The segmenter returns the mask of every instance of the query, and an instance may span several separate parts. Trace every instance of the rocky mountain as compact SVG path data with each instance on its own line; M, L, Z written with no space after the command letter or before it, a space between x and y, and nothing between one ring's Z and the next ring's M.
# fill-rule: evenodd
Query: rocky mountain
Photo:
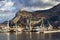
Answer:
M29 21L31 20L32 27L33 26L37 26L41 24L41 20L40 22L41 18L43 18L44 16L45 20L44 18L44 23L47 24L47 19L50 23L51 24L55 27L60 26L60 4L57 5L50 9L46 10L39 10L31 12L23 10L19 10L16 14L16 15L10 22L10 26L12 26L16 24L22 26L20 25L24 26L29 25ZM27 23L27 21L28 21L28 22ZM37 22L38 22L38 23L37 24Z

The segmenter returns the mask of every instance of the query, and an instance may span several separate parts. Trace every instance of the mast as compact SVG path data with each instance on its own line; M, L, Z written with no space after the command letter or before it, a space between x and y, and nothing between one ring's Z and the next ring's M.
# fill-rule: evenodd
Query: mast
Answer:
M44 20L43 19L46 17L42 17L41 21L42 20L42 22L40 28L41 32L45 31L46 29L44 25Z
M8 19L7 27L9 28L9 21Z
M17 24L15 24L16 30L17 33Z
M48 20L49 27L48 25L48 30L52 30L53 28L53 27L49 22Z
M44 27L44 22L43 21L44 17L41 18L42 22L40 27Z
M6 31L10 31L9 22L9 21L8 19L7 25L6 29L7 27Z
M30 17L29 22L30 32L32 30L31 23L31 19Z
M52 26L49 22L48 20L49 27L53 27Z
M28 18L26 24L27 22L26 27L26 29L28 29L27 25L29 24L29 21Z

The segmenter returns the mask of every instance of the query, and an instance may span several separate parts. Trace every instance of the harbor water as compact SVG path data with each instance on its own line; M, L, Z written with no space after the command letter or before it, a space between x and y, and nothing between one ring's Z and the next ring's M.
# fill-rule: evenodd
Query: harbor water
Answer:
M30 32L22 32L16 33L18 32L14 33L0 33L0 40L60 40L60 33L48 33L46 34L42 33Z

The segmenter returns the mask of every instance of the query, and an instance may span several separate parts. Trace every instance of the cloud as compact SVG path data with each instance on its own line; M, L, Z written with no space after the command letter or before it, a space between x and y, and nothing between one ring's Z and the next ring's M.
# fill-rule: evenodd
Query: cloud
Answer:
M33 8L33 9L36 8L36 9L39 8L39 9L41 10L41 9L47 9L52 7L58 4L59 3L52 0L19 0L20 4L24 6L22 7L23 9L27 7L27 8ZM40 8L42 8L40 9Z
M0 7L4 5L6 1L0 1Z
M15 4L12 2L8 2L4 5L7 6L13 6Z
M42 10L52 8L52 7L43 8L37 7L26 7L21 9L22 10L31 11Z
M1 5L0 10L5 11L5 10L10 11L14 12L12 11L16 9L15 6L13 6L14 4L14 2L8 1L7 3L7 0L3 6L2 7L2 2Z
M59 3L60 2L56 2L53 0L18 0L18 2L19 4L17 5L23 5L21 6L20 7L20 8L26 10L27 9L32 11L32 10L36 10L40 9L41 10L45 10L51 8ZM17 2L16 1L16 3L17 3ZM34 8L35 8L36 9L34 9Z
M0 0L0 23L4 21L8 20L12 19L14 17L16 10L15 12L16 8L14 5L14 2L9 0L8 1L6 0L2 1ZM10 19L9 19L9 18L10 18Z

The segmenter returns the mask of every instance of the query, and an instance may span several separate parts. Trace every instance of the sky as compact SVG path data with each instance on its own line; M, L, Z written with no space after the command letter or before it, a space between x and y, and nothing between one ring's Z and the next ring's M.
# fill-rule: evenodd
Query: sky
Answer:
M22 10L32 11L39 10L46 10L51 8L56 5L60 3L60 0L0 0L0 23L5 21L10 20L14 17L17 11L21 9Z

